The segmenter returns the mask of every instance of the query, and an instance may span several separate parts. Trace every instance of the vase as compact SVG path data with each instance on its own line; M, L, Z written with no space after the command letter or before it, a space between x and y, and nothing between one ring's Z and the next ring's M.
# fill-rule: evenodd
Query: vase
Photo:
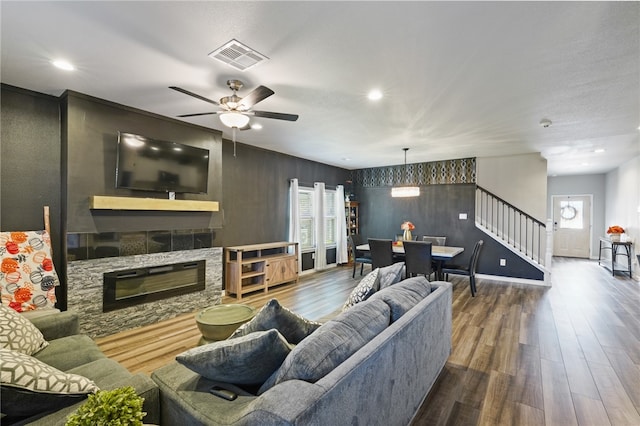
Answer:
M410 241L412 240L412 236L411 231L407 229L408 230L404 230L403 236L403 240L406 241Z
M610 241L616 242L620 242L621 233L612 233L610 234L609 235Z

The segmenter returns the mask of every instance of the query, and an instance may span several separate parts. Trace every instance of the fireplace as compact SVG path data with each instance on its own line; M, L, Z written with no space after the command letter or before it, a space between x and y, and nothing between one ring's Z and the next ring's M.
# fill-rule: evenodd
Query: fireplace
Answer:
M205 260L200 260L167 265L143 267L103 273L103 312L107 312L167 298L205 290Z

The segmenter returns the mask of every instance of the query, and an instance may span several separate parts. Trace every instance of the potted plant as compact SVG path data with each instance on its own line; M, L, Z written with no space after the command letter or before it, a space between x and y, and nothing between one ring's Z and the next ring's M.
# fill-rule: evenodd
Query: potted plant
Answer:
M620 241L620 237L625 231L621 226L615 225L614 226L610 226L607 230L607 235L608 233L611 241Z
M128 425L139 426L143 424L142 419L147 413L142 411L144 398L137 395L132 386L118 388L113 390L101 390L89 396L87 401L72 414L67 419L66 426L121 426Z

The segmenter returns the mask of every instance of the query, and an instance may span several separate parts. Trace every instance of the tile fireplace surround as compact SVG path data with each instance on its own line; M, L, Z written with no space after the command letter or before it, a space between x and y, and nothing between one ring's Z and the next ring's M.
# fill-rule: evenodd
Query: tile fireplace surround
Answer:
M220 304L222 295L222 247L211 247L194 249L91 259L69 261L67 267L68 296L67 303L68 309L79 313L81 332L94 337L101 337L125 330L171 318L179 314L193 312L208 306ZM103 296L103 273L139 267L147 267L194 261L206 260L205 282L205 290L150 302L109 312L103 312L102 300Z

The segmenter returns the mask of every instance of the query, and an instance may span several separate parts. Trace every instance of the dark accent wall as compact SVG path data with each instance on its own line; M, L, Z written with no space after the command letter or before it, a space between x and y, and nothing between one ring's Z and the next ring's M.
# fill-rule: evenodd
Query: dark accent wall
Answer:
M280 153L257 148L249 145L237 143L236 157L233 156L233 142L223 139L223 162L224 201L223 205L224 225L219 233L222 237L220 245L229 246L288 240L289 208L289 191L290 179L295 178L304 183L323 182L329 186L345 184L351 173L347 170Z
M447 245L464 247L465 251L455 259L455 263L468 264L475 242L483 238L484 244L479 261L478 273L527 279L541 280L545 277L541 272L491 238L475 226L475 184L452 184L448 185L430 185L421 187L420 197L410 198L392 198L390 188L370 188L356 187L356 192L360 206L360 233L365 238L392 238L401 233L400 224L409 219L417 228L411 233L421 239L422 235L447 236ZM499 267L499 258L507 259L507 267ZM467 220L459 220L459 213L467 213Z
M63 114L62 124L63 132L62 144L67 160L65 177L67 192L67 232L83 232L94 233L118 231L142 231L205 228L221 228L223 216L219 213L202 212L90 210L89 197L99 195L145 198L169 198L167 193L148 191L137 191L115 188L118 131L128 132L156 139L171 141L208 149L210 153L208 190L206 194L176 194L177 199L222 201L222 177L221 136L220 132L95 98L68 90L61 99Z
M6 231L44 230L43 206L49 206L53 257L54 265L61 265L64 257L61 204L61 178L60 111L58 98L2 84L0 98L0 229ZM61 269L58 273L61 284L66 282L65 271ZM60 286L58 296L60 300L65 300L64 286Z

